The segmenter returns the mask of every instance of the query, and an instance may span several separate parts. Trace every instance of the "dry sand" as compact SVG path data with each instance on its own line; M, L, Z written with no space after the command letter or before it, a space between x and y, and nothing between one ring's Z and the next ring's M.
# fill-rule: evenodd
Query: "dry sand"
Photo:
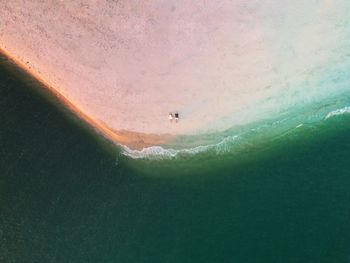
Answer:
M280 95L296 92L291 87L322 67L334 53L324 53L332 44L326 41L330 34L334 42L341 43L340 32L334 32L334 25L339 24L346 18L342 11L347 5L346 0L334 5L328 1L314 1L310 3L283 1L276 3L268 0L262 1L179 1L89 0L85 1L17 0L8 1L0 0L0 48L18 64L44 83L76 113L112 140L137 148L157 144L163 144L179 135L198 134L223 131L235 125L241 125L270 116L279 114L285 103L279 101ZM168 112L180 112L180 120L177 124L168 122ZM312 41L312 48L304 45Z
M27 65L21 61L12 56L6 50L0 49L0 54L4 56L23 70L29 74L42 84L66 107L91 126L96 131L102 135L106 138L114 142L125 145L133 149L141 149L155 145L163 145L170 141L174 139L174 136L169 134L156 135L154 134L145 134L133 132L123 131L114 131L110 129L107 125L93 118L82 111L78 106L74 104L68 99L63 95L57 91L57 89L44 79L37 72Z

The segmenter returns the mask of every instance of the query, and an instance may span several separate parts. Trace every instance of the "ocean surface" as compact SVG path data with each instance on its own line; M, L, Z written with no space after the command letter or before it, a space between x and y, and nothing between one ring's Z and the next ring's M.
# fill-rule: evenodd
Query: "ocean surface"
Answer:
M63 107L34 80L22 73L2 58L0 62L0 262L99 262L138 263L237 262L350 262L350 102L347 96L333 98L321 105L314 105L301 113L287 116L225 135L217 144L184 150L153 148L145 152L127 151L110 143Z

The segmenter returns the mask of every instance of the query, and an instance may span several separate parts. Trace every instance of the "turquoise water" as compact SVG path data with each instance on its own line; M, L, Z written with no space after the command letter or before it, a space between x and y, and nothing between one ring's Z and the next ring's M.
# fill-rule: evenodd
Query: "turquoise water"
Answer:
M50 95L38 88L39 84L17 71L2 58L0 72L0 262L230 262L350 262L350 114L346 114L347 97L335 98L337 103L314 109L312 118L288 119L289 124L277 132L278 122L274 122L273 133L261 132L262 127L242 136L233 143L220 148L215 147L197 154L181 154L175 158L151 159L133 159L124 155L121 149L106 141L62 107ZM332 106L343 105L338 111Z

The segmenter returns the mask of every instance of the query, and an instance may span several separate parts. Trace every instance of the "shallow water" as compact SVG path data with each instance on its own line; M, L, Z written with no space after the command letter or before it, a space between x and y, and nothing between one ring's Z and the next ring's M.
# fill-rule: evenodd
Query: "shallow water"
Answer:
M56 100L38 88L38 84L1 61L0 80L0 262L243 262L350 262L350 230L350 113L334 114L326 119L327 111L317 121L301 125L296 122L293 129L281 133L277 136L254 136L223 152L211 150L194 155L182 155L176 158L162 160L140 159L134 160L123 155L122 151L102 138L59 105Z

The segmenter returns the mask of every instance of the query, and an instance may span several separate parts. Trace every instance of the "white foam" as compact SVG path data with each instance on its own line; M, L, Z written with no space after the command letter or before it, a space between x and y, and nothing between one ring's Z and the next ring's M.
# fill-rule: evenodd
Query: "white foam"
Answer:
M350 113L350 107L348 106L346 106L346 107L332 111L327 114L325 118L326 119L330 118L334 116L346 114Z
M180 155L184 156L187 155L192 155L209 151L214 150L218 154L228 152L232 145L237 139L239 135L230 136L226 137L217 144L213 144L198 146L192 148L182 149L164 148L160 146L153 146L145 148L141 150L133 150L126 146L122 146L123 151L122 152L123 155L130 157L134 159L169 159L174 158Z
M212 152L219 154L227 153L237 148L236 146L249 143L253 137L258 136L259 139L268 140L272 137L278 137L299 128L303 127L305 123L299 121L300 114L296 114L287 118L285 117L279 120L272 121L268 121L262 124L244 131L237 132L233 135L228 135L221 140L220 142L188 148L179 149L169 148L165 148L161 146L153 146L145 148L141 150L133 150L124 145L121 145L123 155L127 156L133 159L171 159L171 158L191 156L199 153ZM308 124L321 121L335 116L350 113L350 106L346 106L332 111L329 111L325 118L325 112L321 114L317 111L312 110L303 115L305 120L308 120ZM311 123L310 120L314 120Z

